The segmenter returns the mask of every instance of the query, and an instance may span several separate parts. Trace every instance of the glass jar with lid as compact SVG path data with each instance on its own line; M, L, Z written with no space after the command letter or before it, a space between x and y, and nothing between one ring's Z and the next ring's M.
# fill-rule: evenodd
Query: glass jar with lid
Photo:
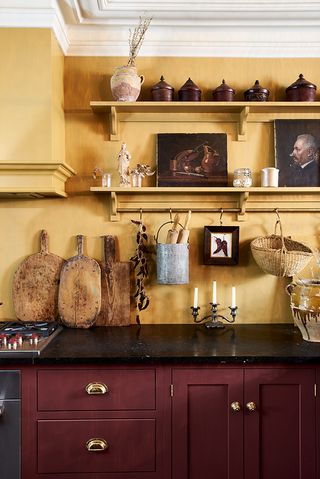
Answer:
M245 167L247 168L239 168L234 171L233 186L236 187L248 187L252 186L252 174L250 168Z

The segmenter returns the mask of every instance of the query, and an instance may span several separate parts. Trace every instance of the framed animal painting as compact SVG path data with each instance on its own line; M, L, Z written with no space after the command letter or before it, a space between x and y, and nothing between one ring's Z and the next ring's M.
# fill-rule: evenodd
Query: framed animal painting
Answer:
M211 265L234 265L238 264L239 248L239 226L204 226L204 264Z
M157 186L227 186L227 135L224 133L168 133L168 134L157 134Z

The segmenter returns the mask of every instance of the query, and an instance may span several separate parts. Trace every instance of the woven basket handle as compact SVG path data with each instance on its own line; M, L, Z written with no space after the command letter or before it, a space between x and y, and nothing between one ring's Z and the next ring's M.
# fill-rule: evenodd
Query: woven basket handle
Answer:
M283 234L282 225L279 213L277 209L276 208L275 212L277 216L277 220L276 220L274 233L276 236L277 232L277 228L279 224L280 233L282 244L282 250L286 250L284 238Z

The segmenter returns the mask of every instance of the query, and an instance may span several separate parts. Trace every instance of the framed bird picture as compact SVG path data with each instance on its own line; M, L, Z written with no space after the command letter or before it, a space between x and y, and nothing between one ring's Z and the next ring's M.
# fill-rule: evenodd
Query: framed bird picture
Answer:
M204 264L211 265L234 265L238 264L239 256L239 226L204 226Z

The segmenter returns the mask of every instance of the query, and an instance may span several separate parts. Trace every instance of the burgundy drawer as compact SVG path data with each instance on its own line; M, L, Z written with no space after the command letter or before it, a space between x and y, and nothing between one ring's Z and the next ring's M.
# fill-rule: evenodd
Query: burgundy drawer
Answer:
M38 473L50 474L48 473L71 473L128 472L150 472L155 471L156 463L155 457L156 445L156 419L105 419L101 420L38 420ZM107 449L96 451L88 451L88 446L96 449L104 444ZM102 442L93 443L92 439L97 439ZM87 444L91 439L91 443Z
M38 411L73 411L96 410L155 410L156 375L154 370L133 369L129 370L117 369L95 369L71 370L66 369L62 370L46 370L38 371Z

